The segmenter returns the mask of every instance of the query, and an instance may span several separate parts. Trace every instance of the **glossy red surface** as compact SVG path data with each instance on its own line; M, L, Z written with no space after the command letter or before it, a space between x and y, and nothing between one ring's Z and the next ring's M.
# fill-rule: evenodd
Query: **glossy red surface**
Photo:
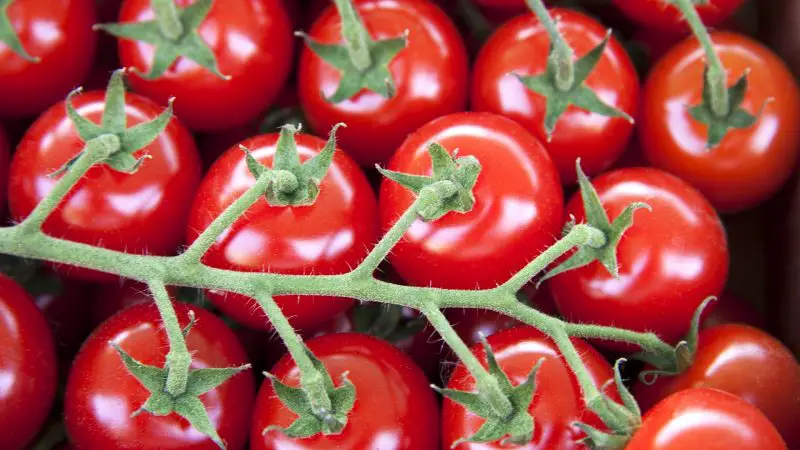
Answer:
M612 0L613 4L629 18L651 29L654 34L663 31L688 31L689 26L683 19L679 9L673 5L668 4L660 0ZM711 26L719 25L735 13L736 9L742 4L744 0L709 0L703 5L699 4L695 6L704 24Z
M755 308L751 303L726 291L720 295L718 300L714 303L714 307L707 313L704 312L701 324L701 328L708 328L725 324L737 323L763 329L767 328L766 320L763 313Z
M8 171L10 152L8 139L5 132L0 125L0 216L4 216L4 211L7 201Z
M276 431L262 435L263 430L270 425L287 427L297 416L283 405L276 396L269 381L264 381L257 397L251 433L251 450L336 450L340 449L359 450L437 450L439 441L438 418L438 405L426 378L410 359L389 343L367 335L344 333L324 336L307 341L308 348L323 362L338 387L344 372L356 388L356 402L348 418L348 423L340 434L327 436L320 435L300 440L293 440ZM299 386L299 372L291 358L286 355L270 372L290 386Z

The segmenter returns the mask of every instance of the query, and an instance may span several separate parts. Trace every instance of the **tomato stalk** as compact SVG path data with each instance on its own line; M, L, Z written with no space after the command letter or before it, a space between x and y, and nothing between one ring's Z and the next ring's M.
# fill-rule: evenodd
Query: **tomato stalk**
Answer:
M372 61L368 46L370 41L370 37L362 21L350 0L334 0L335 5L342 21L342 36L345 42L347 52L353 64L357 69L362 71L366 69L371 65Z
M556 23L550 15L542 0L526 0L527 4L537 17L547 32L550 37L552 48L549 58L554 65L555 69L555 84L558 89L564 92L570 91L573 87L575 83L575 70L573 60L575 55L573 50L566 41L563 35L558 29Z
M151 0L151 7L154 12L158 26L162 34L169 39L176 40L182 36L184 30L178 12L177 8L173 0Z
M173 396L178 396L186 392L190 367L192 359L186 344L184 332L180 325L175 311L164 283L159 280L148 281L148 287L152 294L166 331L169 343L169 350L166 356L165 368L167 369L166 392Z

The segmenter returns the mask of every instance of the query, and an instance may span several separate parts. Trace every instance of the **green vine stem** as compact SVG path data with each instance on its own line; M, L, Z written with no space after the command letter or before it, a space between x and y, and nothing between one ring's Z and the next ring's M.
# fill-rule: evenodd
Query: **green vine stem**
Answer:
M160 281L149 281L148 287L154 299L166 331L169 343L169 350L166 356L166 363L165 368L167 369L166 390L170 395L176 397L186 392L189 374L189 370L192 360L185 339L184 331L181 327L164 283Z
M160 30L164 36L172 40L176 40L182 36L184 30L178 12L177 8L173 0L151 0L151 7L155 14L156 20Z
M550 15L542 0L526 0L527 4L537 17L542 25L546 30L551 39L552 50L549 56L555 68L555 84L558 89L564 92L570 91L573 87L575 83L574 52L558 29L556 23Z

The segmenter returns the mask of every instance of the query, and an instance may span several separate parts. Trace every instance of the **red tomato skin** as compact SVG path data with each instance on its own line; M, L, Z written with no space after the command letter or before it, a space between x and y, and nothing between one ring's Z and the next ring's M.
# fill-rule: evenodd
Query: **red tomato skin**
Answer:
M725 324L739 324L746 325L764 330L767 329L767 324L763 314L747 301L726 291L721 294L719 298L714 304L714 308L707 313L704 312L701 324L701 328L710 328Z
M34 438L44 423L50 410L56 390L57 363L52 335L44 316L36 306L33 300L22 288L9 278L0 273L0 367L0 371L3 375L3 388L0 392L0 435L2 439L3 448L9 450L21 450Z
M125 309L135 305L153 302L153 298L146 284L144 284L130 280L126 280L121 282L98 285L95 288L90 294L91 307L89 313L89 320L94 328L95 328L114 315ZM178 290L173 286L167 286L166 289L170 296L174 300Z
M168 349L168 340L155 304L141 304L129 308L109 319L93 332L76 358L68 381L65 399L65 423L70 440L81 450L133 449L219 449L208 437L197 431L185 420L174 414L158 417L144 412L133 419L129 416L147 400L148 392L126 369L111 342L118 344L134 358L145 364L163 367ZM184 304L173 303L181 326L188 324L190 310L194 311L197 322L187 337L187 346L193 357L192 368L225 367L239 366L248 362L236 337L219 318L200 308ZM231 450L243 449L246 441L255 383L252 371L248 370L238 374L218 387L201 396L215 428Z
M356 402L348 418L348 423L340 434L327 436L319 435L300 440L293 440L276 431L262 435L263 430L270 425L285 427L291 424L297 416L281 403L268 380L264 381L256 399L251 432L251 450L305 449L324 450L344 449L355 450L390 449L401 450L438 450L439 435L438 424L439 418L436 400L422 371L402 352L387 342L367 335L354 333L342 333L323 336L307 341L308 347L325 365L337 386L341 385L341 377L344 372L356 388ZM285 355L270 372L290 386L299 386L299 371L291 358Z
M90 309L90 299L87 293L88 285L68 280L60 280L60 289L55 292L41 293L35 296L34 300L37 306L44 315L52 332L58 361L62 370L66 373L71 365L72 360L77 353L83 341L94 328L86 316L87 309Z
M781 434L791 449L800 445L800 433L795 425L800 413L800 366L790 350L776 339L765 332L745 325L729 324L702 330L699 336L699 346L692 365L688 370L675 377L660 377L650 386L640 382L634 386L634 394L643 410L648 410L664 398L676 392L696 387L713 388L738 396L760 409Z
M431 162L426 146L431 142L438 142L451 152L458 148L460 156L474 155L483 168L473 191L476 199L473 210L465 214L451 213L433 222L416 221L400 242L395 246L389 259L401 277L411 285L461 289L491 288L505 281L556 240L563 222L563 195L557 172L548 155L537 139L512 120L490 113L459 113L436 119L412 134L397 152L387 167L391 170L420 175L431 173ZM394 182L383 180L379 200L381 226L385 232L413 202L413 194ZM459 276L453 277L453 270L459 270Z
M16 118L32 116L41 112L62 99L73 89L81 84L89 73L95 53L97 37L91 26L95 23L95 6L92 0L27 0L12 2L7 10L8 18L28 53L40 59L38 63L29 62L17 55L6 45L0 43L0 118Z
M105 165L93 167L77 184L45 222L43 229L47 234L74 241L130 253L161 255L172 254L180 244L192 198L200 179L201 163L191 135L176 119L172 119L162 134L151 144L134 155L138 156L146 153L152 155L134 175L117 172ZM20 221L28 216L58 180L48 177L84 147L66 113L63 101L50 108L29 128L12 159L9 180L9 208L14 219ZM129 127L153 119L164 109L140 95L128 93L126 97L126 114ZM97 124L102 118L104 92L94 91L74 97L73 104L77 112ZM71 277L105 282L116 280L116 276L62 265L60 272Z
M706 388L693 388L676 393L661 401L643 417L643 423L626 446L624 450L683 450L693 448L701 448L705 450L778 450L787 448L776 429L758 409L738 397L719 390Z
M590 412L585 404L577 381L561 355L555 343L535 328L524 326L500 331L487 338L500 366L515 386L524 382L533 366L540 358L544 359L537 376L536 392L529 411L535 419L534 438L528 445L514 447L521 450L548 449L583 449L583 445L576 442L583 437L583 433L571 424L580 421L601 429L605 429L603 423L594 413ZM445 398L442 413L442 448L450 448L453 442L460 438L470 436L476 432L484 422L482 418L470 412L460 405ZM602 386L613 377L612 369L606 360L593 348L583 341L573 337L572 341L597 386ZM475 392L475 381L460 362L453 373L448 384L448 388ZM455 450L488 450L506 448L496 443L483 444L465 443L458 446ZM472 351L485 366L487 357L480 343L472 346ZM618 401L617 392L612 392L611 397Z
M4 217L6 213L4 213L6 204L8 179L8 170L10 154L9 143L8 138L2 126L0 126L0 218Z
M575 160L580 157L583 169L589 175L599 173L611 166L624 150L631 136L633 125L624 118L610 118L571 106L561 117L549 143L544 126L546 102L544 97L531 91L513 75L538 75L545 72L550 42L547 32L533 14L524 14L504 24L494 33L481 50L475 63L471 88L471 104L473 110L497 113L516 120L543 143L558 170L562 183L569 184L576 182ZM639 80L629 56L617 39L612 37L597 65L586 81L586 85L594 90L603 101L635 117L639 96ZM578 56L582 56L601 43L608 31L603 24L588 16L573 10L554 8L550 13L558 19L558 27Z
M800 121L800 88L784 63L766 47L741 35L725 32L716 32L711 35L731 83L740 78L745 71L750 71L748 92L741 107L754 114L769 99L758 122L750 128L731 130L718 147L707 151L705 147L707 128L690 117L687 106L699 104L702 93L702 77L705 58L702 50L694 39L689 39L674 47L653 69L644 87L639 137L646 156L652 165L671 172L697 187L720 212L734 212L754 207L776 193L793 172L800 154L800 136L795 125Z
M377 217L375 196L360 168L342 150L336 150L330 171L320 186L320 193L314 205L297 207L271 207L262 198L212 246L203 259L204 263L213 267L244 271L269 271L288 274L331 274L344 273L357 266L378 239ZM201 184L195 200L186 234L187 242L192 243L208 225L255 182L245 163L244 153L237 147L232 147L216 161ZM323 323L352 306L352 299L317 296L280 296L275 299L294 326L302 328L312 327ZM258 329L268 329L270 323L252 298L219 292L209 292L210 300L225 313L246 326ZM254 157L267 167L272 167L278 134L265 134L243 141L242 145L250 149ZM324 147L325 141L309 135L299 134L295 136L301 161L309 159Z
M613 4L621 11L632 20L648 28L652 29L655 34L664 31L675 32L684 32L689 30L689 26L683 18L678 8L668 4L662 0L612 0ZM742 4L744 0L709 0L707 4L695 6L704 24L711 27L721 24L735 13L736 9Z
M720 294L727 278L729 255L725 232L718 216L706 199L692 187L676 177L652 168L615 169L592 180L610 220L617 217L629 203L639 201L647 203L653 211L640 210L635 213L633 226L627 230L618 247L619 279L615 279L598 261L547 280L558 309L571 321L604 325L639 331L653 331L666 341L674 344L685 335L695 310L707 296ZM576 193L568 203L566 213L574 215L579 224L585 217L581 197ZM632 350L630 346L605 342L597 343L609 348Z
M213 2L210 12L197 31L215 55L221 73L230 76L230 80L224 80L187 58L181 58L162 76L154 80L147 80L134 74L129 79L134 90L160 103L166 103L170 97L175 97L175 114L192 130L211 131L222 130L242 125L266 110L275 100L288 78L291 67L294 43L290 21L280 0L227 0L223 2ZM150 71L155 47L143 42L119 39L120 62L126 67L133 67L142 72ZM133 22L152 20L154 16L149 0L124 0L120 14L120 22ZM176 4L183 7L192 4L195 0L179 0Z
M303 49L298 68L298 93L301 105L313 130L322 134L341 121L348 125L339 131L339 143L360 165L365 166L386 162L409 134L435 118L466 109L468 82L468 62L464 44L455 27L445 13L427 0L357 0L356 6L373 40L399 37L406 29L410 32L408 46L397 55L389 67L395 82L396 92L392 98L385 99L376 93L364 90L352 98L337 104L328 102L326 98L334 93L341 77L337 70L320 59L307 47ZM333 6L329 6L311 28L309 35L319 41L332 44L341 42L340 31L341 21Z

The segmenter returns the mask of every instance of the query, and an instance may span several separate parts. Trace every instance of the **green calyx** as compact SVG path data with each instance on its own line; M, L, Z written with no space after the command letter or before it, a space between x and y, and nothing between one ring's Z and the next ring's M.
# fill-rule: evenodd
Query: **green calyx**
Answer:
M457 151L451 155L444 147L435 142L428 145L428 151L432 161L432 176L413 175L389 170L376 166L383 176L398 183L418 196L428 196L428 200L419 211L419 215L425 220L433 221L452 211L463 213L469 212L475 203L475 199L472 191L476 183L481 167L477 159L472 156L457 157Z
M334 0L342 22L341 31L344 44L324 44L316 41L304 33L297 31L296 35L303 38L311 50L324 61L338 70L341 75L341 80L335 92L325 100L332 103L339 103L352 97L365 88L386 98L391 98L395 92L395 83L389 70L388 65L407 44L408 32L399 37L376 41L371 38L361 18L350 0Z
M11 4L14 0L0 0L0 41L11 49L17 55L27 61L32 62L38 62L39 58L31 55L26 51L12 25L8 16L8 10Z
M137 73L145 79L154 79L163 75L179 56L188 58L224 80L231 77L222 74L219 69L216 57L198 33L198 29L208 15L212 5L212 0L198 0L183 8L176 7L172 0L151 0L157 19L132 23L111 23L95 25L95 29L99 29L120 38L145 42L155 47L155 54L149 73Z

